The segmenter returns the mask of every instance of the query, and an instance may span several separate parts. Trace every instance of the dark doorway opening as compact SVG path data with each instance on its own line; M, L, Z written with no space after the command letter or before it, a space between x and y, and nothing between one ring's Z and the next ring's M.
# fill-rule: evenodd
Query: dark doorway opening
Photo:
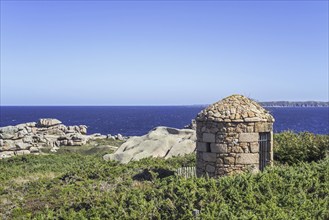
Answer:
M263 171L265 167L269 164L271 158L270 157L270 146L271 136L270 132L265 132L263 133L259 133L259 170Z

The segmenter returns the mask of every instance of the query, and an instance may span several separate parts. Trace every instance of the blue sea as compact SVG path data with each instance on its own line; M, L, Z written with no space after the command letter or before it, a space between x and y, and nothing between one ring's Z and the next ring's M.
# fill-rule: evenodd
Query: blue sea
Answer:
M0 127L10 125L14 125L22 123L36 121L40 118L56 118L62 121L66 125L79 125L83 124L88 126L88 133L115 134L119 133L127 136L138 135L144 135L153 128L157 126L168 126L177 128L181 128L190 123L192 119L196 117L197 113L201 111L204 107L198 106L109 106L58 106L32 107L4 106L0 106ZM274 128L274 132L280 132L288 130L292 130L296 132L308 131L318 134L329 134L329 107L272 107L268 109L275 118Z

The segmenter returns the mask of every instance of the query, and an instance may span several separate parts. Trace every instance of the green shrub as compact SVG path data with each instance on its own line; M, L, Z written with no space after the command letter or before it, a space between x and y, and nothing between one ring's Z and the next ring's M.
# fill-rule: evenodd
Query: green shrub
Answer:
M329 151L329 135L316 135L312 133L306 132L298 133L294 133L290 131L281 133L277 134L274 134L274 160L282 163L293 164L301 162L306 162L317 161L325 158Z
M329 219L329 158L324 158L328 148L328 135L315 135L308 133L295 134L290 131L274 135L274 144L275 158L278 162L278 166L267 168L264 172L256 174L243 174L216 179L198 178L184 178L173 175L176 169L183 166L195 166L195 154L172 158L167 160L156 158L148 158L122 165L112 161L104 161L98 153L91 155L83 155L79 153L70 153L46 155L26 155L0 160L0 219L191 219L195 217L192 211L200 210L199 219Z
M193 212L196 209L200 211L200 219L323 219L329 218L329 201L327 196L329 192L329 158L311 163L302 163L292 166L281 165L264 171L255 175L249 174L243 174L216 179L198 178L184 178L172 175L161 176L158 170L173 171L180 166L192 166L195 162L195 154L174 158L167 160L150 158L123 165L115 162L105 162L100 158L89 156L62 154L57 155L35 156L31 155L7 159L0 161L0 171L6 178L0 178L0 218L7 219L149 219L194 219ZM146 170L151 174L150 182L144 179L138 181L133 178ZM38 178L29 178L40 173L44 174ZM29 181L17 181L17 178L24 178ZM57 174L50 176L46 174L50 172Z

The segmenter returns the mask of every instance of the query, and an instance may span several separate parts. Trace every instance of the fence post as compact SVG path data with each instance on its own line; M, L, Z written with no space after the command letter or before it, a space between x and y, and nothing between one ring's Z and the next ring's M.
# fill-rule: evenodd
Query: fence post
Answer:
M193 209L192 214L193 212L194 219L199 219L200 210L196 209Z

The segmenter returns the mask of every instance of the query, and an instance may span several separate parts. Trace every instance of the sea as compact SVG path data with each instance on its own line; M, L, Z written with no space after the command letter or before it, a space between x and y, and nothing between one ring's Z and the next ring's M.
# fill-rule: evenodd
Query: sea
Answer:
M137 136L144 135L157 126L165 126L177 128L182 128L190 123L193 118L205 107L203 106L0 106L0 127L29 122L35 122L42 118L55 118L60 120L64 125L87 125L89 134L95 133L108 134L114 135L119 133L126 136ZM274 130L276 133L290 130L296 132L302 132L306 131L318 134L329 134L329 107L268 107L267 109L275 117Z

